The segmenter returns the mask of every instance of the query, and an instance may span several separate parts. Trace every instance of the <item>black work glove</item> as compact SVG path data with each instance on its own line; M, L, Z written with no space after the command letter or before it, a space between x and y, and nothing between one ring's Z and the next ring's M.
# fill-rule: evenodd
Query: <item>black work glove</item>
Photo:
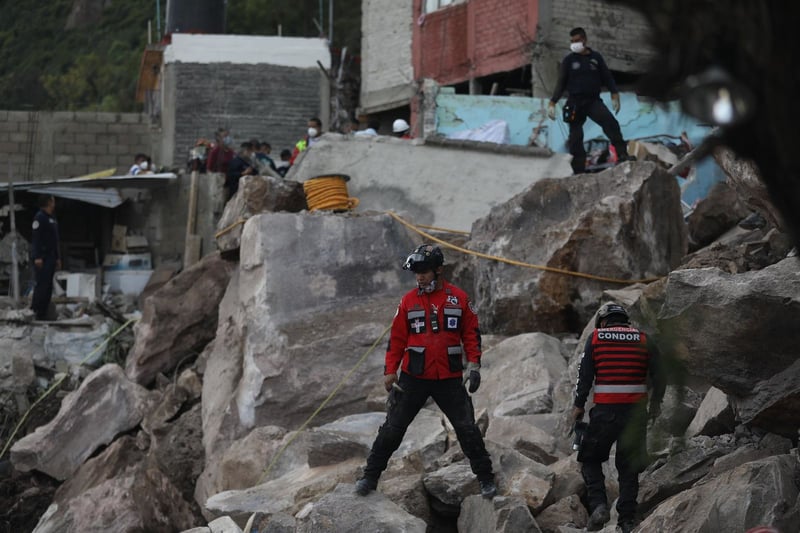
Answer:
M467 380L469 383L468 392L471 394L476 392L480 386L481 380L480 371L479 373L480 366L479 364L471 362L467 364L466 372L467 376L465 382L465 384Z

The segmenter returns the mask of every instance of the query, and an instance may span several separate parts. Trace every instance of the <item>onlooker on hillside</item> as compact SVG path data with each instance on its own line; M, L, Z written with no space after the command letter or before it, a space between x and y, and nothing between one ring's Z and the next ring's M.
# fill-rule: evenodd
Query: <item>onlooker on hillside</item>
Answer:
M258 171L253 161L253 156L254 148L251 142L245 142L240 145L240 150L229 163L225 181L226 197L227 201L234 196L238 190L239 181L242 176L247 175L258 175Z
M285 177L287 173L291 166L290 162L292 153L287 149L283 149L280 154L280 163L276 165L276 170L281 177Z
M296 144L290 160L291 164L293 164L299 154L304 151L310 146L313 146L319 139L322 133L322 120L316 117L311 117L307 123L307 134L299 141Z
M146 154L142 153L137 153L134 158L134 163L127 174L131 175L135 175L152 173L150 158Z
M271 145L267 142L262 142L254 141L254 146L256 149L254 154L254 158L260 174L264 175L268 173L267 168L277 172L277 168L273 160L270 156L271 152Z
M226 128L219 128L215 134L216 140L216 145L209 151L207 159L207 171L212 172L221 173L227 175L228 166L234 157L233 142L233 138L230 133Z
M571 52L562 60L558 81L548 106L548 118L555 121L555 106L566 88L568 95L567 101L564 107L563 118L569 125L569 151L572 156L571 165L575 174L582 173L586 170L586 153L583 141L583 125L588 117L600 126L615 148L618 162L629 160L626 143L623 139L619 124L600 98L601 90L604 84L611 93L612 106L616 114L620 109L620 99L616 84L602 56L597 52L586 46L587 39L585 29L578 27L570 30Z

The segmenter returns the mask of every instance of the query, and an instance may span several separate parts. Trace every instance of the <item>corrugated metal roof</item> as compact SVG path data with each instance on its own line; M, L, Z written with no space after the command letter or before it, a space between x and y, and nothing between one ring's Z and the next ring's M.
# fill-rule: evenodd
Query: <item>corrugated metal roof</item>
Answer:
M119 192L123 188L150 188L163 186L178 177L173 173L159 173L161 174L131 175L100 177L82 177L48 181L26 182L13 183L14 190L46 194L51 194L56 197L66 198L111 208L121 205L124 201ZM0 191L8 190L8 183L0 183Z

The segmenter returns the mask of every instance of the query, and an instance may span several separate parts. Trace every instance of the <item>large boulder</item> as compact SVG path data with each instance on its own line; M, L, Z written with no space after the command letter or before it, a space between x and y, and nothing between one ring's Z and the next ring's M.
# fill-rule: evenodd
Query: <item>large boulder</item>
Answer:
M245 223L239 275L232 281L221 306L217 339L202 357L206 362L203 389L204 440L207 456L258 426L267 425L296 428L323 402L343 375L343 368L352 368L389 325L400 297L414 281L400 269L404 256L415 246L406 230L387 215L353 216L325 213L271 213L254 216ZM364 400L383 374L383 344L363 361L315 420L316 425L365 409Z
M726 472L715 478L705 480L663 502L640 524L639 531L700 532L724 532L745 531L758 525L770 525L786 532L800 530L800 517L796 503L799 493L797 481L799 463L795 455L780 455L748 463Z
M216 242L218 251L227 252L239 249L243 223L249 218L260 213L280 211L298 212L306 209L306 200L302 184L296 181L286 180L270 176L244 176L240 179L238 193L227 203L217 226Z
M336 531L358 533L371 533L377 531L389 533L425 533L426 525L424 521L410 514L395 503L379 493L374 493L365 498L355 497L353 484L340 484L332 491L314 503L312 507L298 520L296 533L313 533L323 531Z
M694 250L707 246L736 224L750 213L730 184L723 181L714 185L707 196L699 202L687 219L690 249Z
M708 474L716 459L732 452L738 446L731 435L726 435L719 437L696 437L688 441L688 448L672 455L665 459L660 459L648 467L641 477L639 495L639 507L641 512L647 512L665 499L686 490Z
M687 248L686 228L682 216L679 187L675 179L652 162L619 165L602 173L541 180L509 201L493 208L490 214L474 223L467 248L483 253L532 264L609 278L635 281L664 275L679 263ZM579 331L593 314L607 282L566 275L562 273L528 268L473 257L457 270L456 276L466 288L472 287L484 330L512 334L533 331L556 332Z
M218 253L213 253L179 274L144 300L142 318L135 327L136 339L126 362L126 372L129 378L141 384L149 384L158 373L171 371L184 358L203 349L214 336L217 324L218 307L235 265L222 259Z
M80 467L73 478L60 487L52 504L41 518L35 530L36 533L75 533L93 531L115 531L131 533L142 531L179 531L192 527L197 520L189 505L161 471L147 465L142 452L132 437L124 437L114 442L100 454Z
M154 402L153 393L127 379L122 369L114 364L108 364L95 371L86 378L78 389L68 394L63 400L59 412L52 421L22 438L12 446L10 458L16 469L23 471L37 470L60 480L68 479L96 449L112 441L116 435L136 427Z
M482 358L482 386L472 399L476 409L487 408L492 416L505 416L530 415L550 412L553 407L552 391L556 382L566 370L569 353L558 339L542 333L529 333L508 338L487 351Z
M797 438L800 421L800 360L796 360L791 366L768 379L761 381L754 386L752 393L744 397L732 399L737 417L741 422L786 436L790 438Z
M490 501L478 495L468 496L463 502L457 525L459 533L482 533L486 532L507 533L525 532L530 533L542 533L524 500L518 497L496 497Z
M690 438L699 435L713 436L732 432L735 424L734 414L726 394L715 387L711 387L707 392L695 415L686 431L686 436Z
M787 369L797 358L797 347L800 341L800 273L800 261L796 258L789 258L761 270L732 275L716 269L681 270L670 273L667 284L665 301L659 315L658 327L663 351L672 354L684 363L690 373L703 378L727 394L743 396L752 392L755 384Z
M241 526L244 525L251 514L257 512L269 515L276 513L296 514L309 503L315 501L332 490L340 483L351 483L357 478L364 459L352 459L338 464L312 468L306 466L297 468L282 476L253 487L241 490L233 490L221 492L210 497L205 503L205 510L213 516L229 515ZM351 498L355 497L351 492Z

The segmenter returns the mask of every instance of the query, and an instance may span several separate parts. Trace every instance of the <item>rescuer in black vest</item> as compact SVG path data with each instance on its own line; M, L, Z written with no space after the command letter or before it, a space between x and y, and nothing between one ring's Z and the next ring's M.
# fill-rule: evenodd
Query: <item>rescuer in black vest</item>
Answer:
M590 412L590 421L576 458L582 465L581 470L587 489L587 497L591 514L587 530L598 531L610 520L602 463L608 460L611 447L616 441L617 445L615 460L619 480L618 523L623 533L629 533L635 528L638 488L638 476L647 464L646 438L648 373L653 387L649 413L651 420L658 415L665 389L665 385L658 371L658 351L645 333L631 326L627 311L621 305L611 302L601 306L595 319L595 329L587 342L580 360L573 413L575 421L582 420L589 391L594 383L594 407Z

